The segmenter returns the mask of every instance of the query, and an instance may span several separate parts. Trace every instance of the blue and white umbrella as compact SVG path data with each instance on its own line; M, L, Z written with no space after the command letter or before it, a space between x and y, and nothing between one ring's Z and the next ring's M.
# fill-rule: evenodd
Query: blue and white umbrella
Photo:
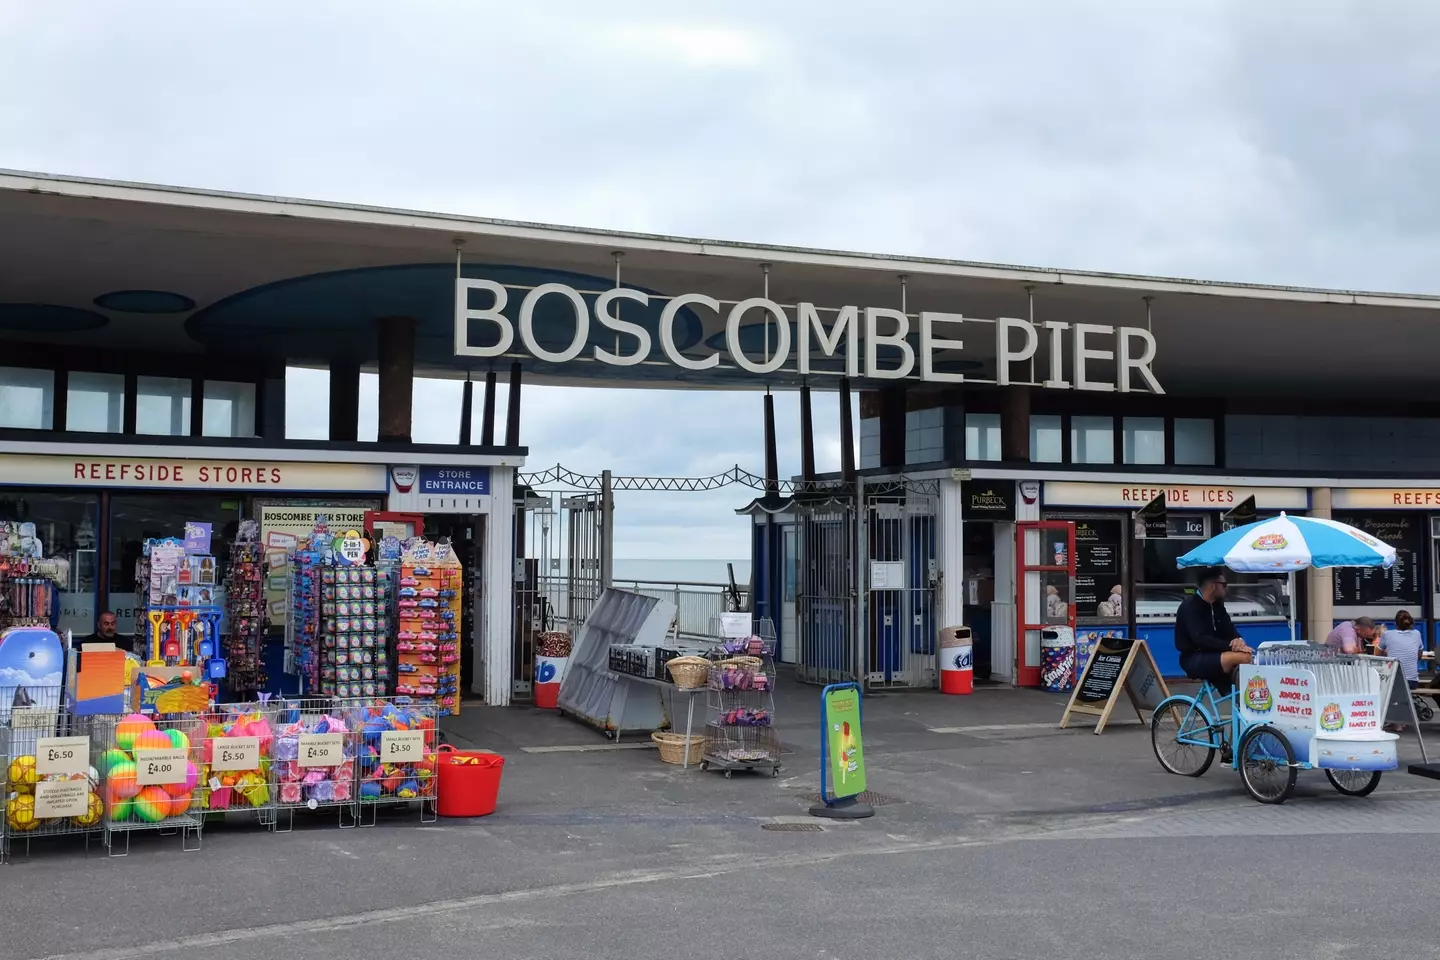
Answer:
M1210 539L1179 558L1177 567L1226 567L1236 572L1289 574L1289 621L1292 641L1296 634L1294 602L1294 572L1305 568L1352 567L1390 568L1397 561L1394 548L1351 526L1328 519L1304 517L1290 517L1283 513L1277 517L1237 527Z
M1256 522L1221 533L1183 555L1177 562L1178 567L1226 567L1237 572L1258 573L1289 573L1309 567L1390 567L1397 561L1394 548L1351 526L1328 519L1288 516L1282 512L1278 517Z

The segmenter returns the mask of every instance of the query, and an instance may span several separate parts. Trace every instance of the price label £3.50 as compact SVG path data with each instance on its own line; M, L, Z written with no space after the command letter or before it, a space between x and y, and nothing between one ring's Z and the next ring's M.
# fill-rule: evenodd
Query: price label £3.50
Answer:
M180 749L136 749L135 754L137 782L140 786L181 784L187 781L189 762L188 751Z
M36 751L36 770L39 776L62 775L68 776L87 773L90 766L90 742L88 737L53 737L37 739Z
M344 762L344 740L345 734L341 733L325 734L300 734L298 746L298 766L303 767L335 767Z

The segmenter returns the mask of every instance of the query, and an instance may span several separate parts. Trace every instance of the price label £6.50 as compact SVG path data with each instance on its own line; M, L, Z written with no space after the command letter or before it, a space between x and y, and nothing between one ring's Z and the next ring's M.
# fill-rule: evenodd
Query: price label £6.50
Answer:
M90 740L86 737L52 737L38 739L36 750L36 772L41 776L86 774L90 766Z
M344 762L344 733L328 733L326 734L300 734L298 746L298 766L303 767L335 767Z

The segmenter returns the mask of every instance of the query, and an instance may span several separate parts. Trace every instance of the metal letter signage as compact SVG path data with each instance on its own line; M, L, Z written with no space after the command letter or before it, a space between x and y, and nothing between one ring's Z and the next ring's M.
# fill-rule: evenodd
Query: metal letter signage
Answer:
M621 368L645 362L666 362L685 371L702 371L723 366L761 376L777 373L839 373L813 368L814 353L842 362L844 376L862 375L873 379L1014 384L1012 365L1032 361L1042 340L1037 324L1018 318L983 319L942 312L923 312L913 316L894 308L850 305L823 309L804 301L789 309L762 296L729 303L697 292L665 297L618 286L595 296L559 282L529 288L481 279L456 278L454 308L454 355L487 358L510 355L514 349L548 363L561 364L583 359ZM1038 387L1104 392L1164 392L1150 367L1156 356L1155 337L1143 328L1054 321L1038 325L1048 331L1049 376ZM971 324L993 325L996 378L986 379L944 370L945 356L963 352L968 339L961 333ZM681 310L709 310L722 321L720 341L706 337L702 354L676 344L676 319ZM535 308L546 295L567 306L573 316L558 333L563 350L542 346L535 330ZM652 335L645 326L618 317L616 301L624 299L644 305L663 300L656 331L662 360L651 360ZM742 348L741 329L764 322L774 340L767 338L764 356L749 355ZM477 320L496 330L488 345L471 344L470 327ZM616 334L603 338L613 350L589 342L595 325ZM1095 377L1097 363L1115 369L1114 382ZM1075 382L1063 378L1067 358ZM821 315L834 315L828 325Z

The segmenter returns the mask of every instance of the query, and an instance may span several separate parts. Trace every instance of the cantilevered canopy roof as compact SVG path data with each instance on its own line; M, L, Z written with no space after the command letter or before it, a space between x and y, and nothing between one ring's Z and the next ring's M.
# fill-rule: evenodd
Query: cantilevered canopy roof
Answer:
M526 288L553 281L595 294L614 285L618 251L622 285L665 297L699 292L728 303L763 294L767 263L769 298L791 307L802 300L822 307L900 307L904 275L906 312L937 311L975 318L1028 317L1032 287L1034 321L1145 327L1148 296L1157 355L1152 367L1166 392L1183 395L1317 393L1363 373L1384 373L1388 396L1429 398L1440 379L1440 298L1188 281L643 235L15 172L0 172L0 340L262 355L296 364L324 364L336 358L375 359L374 320L400 314L417 319L417 373L457 377L493 362L454 353L454 287L457 241L462 241L463 275L512 286L509 314L514 319ZM527 381L622 386L756 387L798 384L793 361L774 374L751 374L728 363L700 372L666 362L657 341L647 363L621 368L592 361L588 344L578 359L563 363L539 361L519 348L512 352L527 368ZM936 352L938 370L994 379L994 325L966 323L963 349ZM724 319L708 308L682 309L674 325L677 348L699 358L724 345ZM563 349L574 333L571 306L560 296L547 296L534 313L535 338L553 352ZM767 342L763 311L751 311L739 340L759 360ZM841 367L830 360L816 364L815 387L832 387ZM660 305L628 315L653 333ZM615 349L614 333L594 326L590 343ZM1037 380L1046 378L1048 337L1042 337ZM472 328L472 343L483 344L488 329Z

